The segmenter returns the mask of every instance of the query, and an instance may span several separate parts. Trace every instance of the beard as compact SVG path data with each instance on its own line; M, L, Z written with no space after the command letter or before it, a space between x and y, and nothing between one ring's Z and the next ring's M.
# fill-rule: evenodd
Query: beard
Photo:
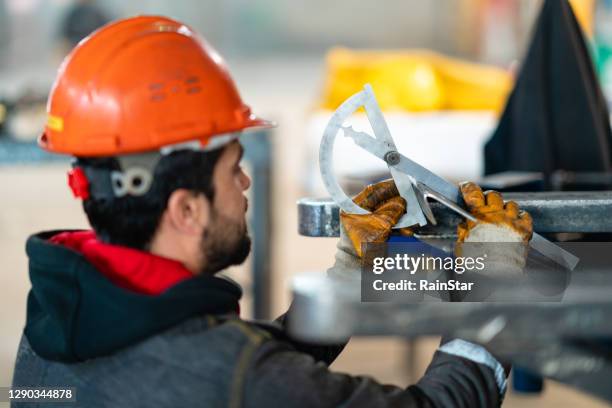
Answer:
M230 266L242 264L249 255L251 246L251 240L244 224L235 221L221 214L217 211L213 210L210 217L212 217L210 227L204 233L202 239L202 252L205 262L202 272L211 275L216 273Z

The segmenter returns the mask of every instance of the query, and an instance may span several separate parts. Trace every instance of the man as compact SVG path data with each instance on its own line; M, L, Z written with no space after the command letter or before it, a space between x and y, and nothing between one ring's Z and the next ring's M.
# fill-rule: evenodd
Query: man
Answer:
M240 287L214 275L230 265L242 263L250 251L245 218L247 203L244 193L251 183L240 167L242 149L236 135L250 128L271 125L253 115L242 102L218 54L185 25L163 17L136 17L107 25L77 46L62 66L48 101L49 121L40 143L47 150L77 157L68 181L75 195L80 198L94 231L49 231L32 236L27 243L32 289L29 295L27 321L16 362L13 387L75 387L78 407L209 407L460 406L499 406L505 389L505 371L485 348L457 339L443 344L420 383L404 389L382 385L367 377L356 377L331 372L328 367L344 346L327 347L305 344L291 338L285 331L286 316L266 325L239 319ZM368 187L356 200L373 211L372 215L343 218L345 234L338 253L336 267L356 262L361 241L384 241L406 207L391 182ZM506 210L498 195L485 195L473 184L462 187L473 210L499 214ZM529 228L521 234L513 226L519 214L477 226L466 226L464 238L481 227L528 240Z

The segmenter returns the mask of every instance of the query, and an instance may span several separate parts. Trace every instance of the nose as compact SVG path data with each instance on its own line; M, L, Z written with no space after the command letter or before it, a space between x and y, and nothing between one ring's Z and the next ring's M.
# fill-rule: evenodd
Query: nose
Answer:
M241 171L241 177L240 181L243 191L247 190L251 185L251 180L249 176L243 171L242 173Z

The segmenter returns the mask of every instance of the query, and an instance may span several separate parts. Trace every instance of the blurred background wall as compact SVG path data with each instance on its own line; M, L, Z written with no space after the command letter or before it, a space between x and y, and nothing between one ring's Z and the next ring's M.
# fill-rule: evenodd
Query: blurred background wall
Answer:
M37 76L55 69L66 50L62 35L68 14L79 3L87 3L109 19L138 14L155 13L175 17L191 25L200 32L228 58L259 58L275 56L321 56L330 47L340 45L359 48L427 48L480 61L507 64L514 58L527 36L530 21L540 1L526 0L500 1L474 0L438 0L425 2L416 0L386 0L383 5L345 0L329 2L321 0L281 2L270 0L249 1L245 0L186 0L178 2L159 0L122 1L118 0L3 0L0 5L0 61L4 76L17 71L21 73L35 72ZM2 83L2 88L19 85Z

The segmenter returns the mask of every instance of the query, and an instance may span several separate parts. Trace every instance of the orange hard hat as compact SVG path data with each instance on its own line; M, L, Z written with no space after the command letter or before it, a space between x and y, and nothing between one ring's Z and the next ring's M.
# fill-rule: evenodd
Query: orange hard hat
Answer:
M162 147L196 140L205 147L215 135L227 134L251 128L270 127L271 123L256 117L242 100L219 54L190 28L179 22L160 16L139 16L118 21L103 27L79 43L63 62L50 94L47 105L48 121L44 132L39 139L40 146L51 152L66 153L81 157L109 156L158 150Z

